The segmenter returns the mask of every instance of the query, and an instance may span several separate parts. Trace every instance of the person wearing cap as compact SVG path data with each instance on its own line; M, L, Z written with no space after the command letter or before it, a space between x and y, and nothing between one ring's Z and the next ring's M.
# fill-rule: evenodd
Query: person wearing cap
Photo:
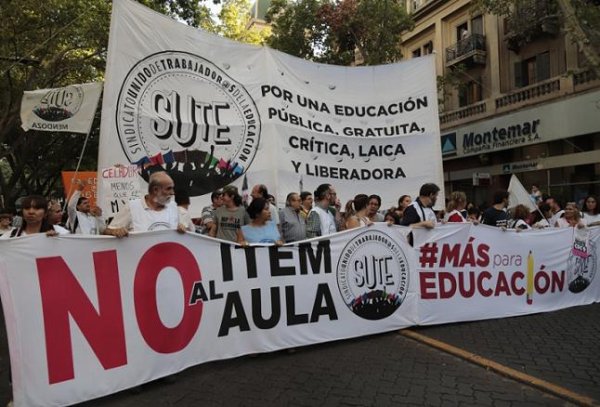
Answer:
M209 235L216 238L233 242L242 242L244 239L241 231L241 227L250 223L251 221L249 216L242 204L242 198L239 194L236 186L226 186L223 190L222 200L223 205L215 210L214 215L214 222L212 223Z
M203 208L201 214L202 225L201 234L208 234L214 222L214 214L217 209L222 206L223 202L222 200L223 190L216 190L211 195L211 204Z

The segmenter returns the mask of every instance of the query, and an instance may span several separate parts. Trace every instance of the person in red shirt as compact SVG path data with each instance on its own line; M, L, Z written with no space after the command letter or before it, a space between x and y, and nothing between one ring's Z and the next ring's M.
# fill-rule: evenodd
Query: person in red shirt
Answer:
M456 191L451 193L447 206L446 214L444 218L444 222L456 222L458 223L467 222L462 212L466 207L467 203L466 194L460 191Z

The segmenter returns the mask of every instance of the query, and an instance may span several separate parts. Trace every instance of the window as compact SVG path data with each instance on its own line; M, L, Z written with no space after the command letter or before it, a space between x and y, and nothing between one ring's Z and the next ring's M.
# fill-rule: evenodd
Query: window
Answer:
M484 35L483 22L483 17L481 16L477 16L471 20L471 32L474 34Z
M458 97L459 107L464 107L478 102L482 100L482 87L480 81L476 80L468 82L459 87L458 93Z
M421 49L419 48L416 49L412 51L412 56L413 58L420 57L421 55Z
M428 41L423 47L423 55L428 55L432 53L433 53L433 43L432 41Z
M468 24L469 23L465 22L464 23L457 26L456 29L456 35L457 41L461 41L460 40L465 38L469 35Z
M515 84L516 87L524 87L550 78L550 55L548 51L519 62L516 62L514 66Z

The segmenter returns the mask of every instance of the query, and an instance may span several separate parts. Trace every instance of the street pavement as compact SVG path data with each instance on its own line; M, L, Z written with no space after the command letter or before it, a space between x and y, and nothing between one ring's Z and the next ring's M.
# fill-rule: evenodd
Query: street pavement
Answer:
M86 406L197 406L385 406L389 405L442 406L566 406L575 404L547 392L508 378L395 332L305 347L293 353L283 351L210 363L188 369L176 375L174 383L161 380L82 404ZM548 313L519 317L416 328L412 330L492 360L594 399L600 406L600 303ZM0 332L0 407L4 406L10 398L7 382L7 356L6 335L3 323Z

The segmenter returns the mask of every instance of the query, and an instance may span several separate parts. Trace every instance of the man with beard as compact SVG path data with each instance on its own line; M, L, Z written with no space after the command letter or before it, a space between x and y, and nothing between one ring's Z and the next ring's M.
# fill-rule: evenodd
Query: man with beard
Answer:
M420 189L418 198L404 210L403 217L400 225L417 227L434 228L436 223L436 215L432 208L435 205L440 188L436 184L430 183L425 183Z
M105 234L120 237L128 236L129 231L137 232L170 229L177 229L178 232L183 233L186 231L186 225L182 224L179 220L178 210L175 202L172 198L175 193L174 183L170 176L163 171L151 173L149 179L148 190L148 194L140 199L132 200L120 211L116 215L104 231Z
M322 184L317 187L314 193L315 204L308 217L306 223L306 237L311 238L329 235L337 232L337 225L335 217L331 209L332 194L331 193L333 189L330 184Z

